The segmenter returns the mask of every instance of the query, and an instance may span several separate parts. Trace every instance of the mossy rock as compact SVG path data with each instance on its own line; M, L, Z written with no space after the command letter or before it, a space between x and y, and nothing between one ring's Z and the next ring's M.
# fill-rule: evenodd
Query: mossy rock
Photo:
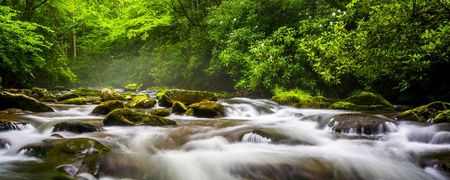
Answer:
M105 115L109 113L115 109L124 108L125 106L122 101L116 100L112 100L110 101L106 101L99 104L92 112L92 114L103 115Z
M100 97L102 101L117 100L119 100L120 96L120 95L116 90L108 88L103 88L101 91Z
M330 99L326 98L322 96L313 96L308 99L304 100L300 100L298 101L300 102L291 104L293 106L301 108L312 108L325 109L329 108L334 101Z
M204 91L183 90L181 89L168 89L170 90L165 90L158 92L157 96L158 100L158 104L161 106L167 107L171 107L175 101L178 101L184 104L189 105L195 103L197 103L203 101L217 101L217 97L215 93Z
M328 126L333 132L342 133L353 133L371 135L381 133L387 133L393 130L387 123L395 124L395 121L386 117L383 118L378 116L365 114L340 114L331 117Z
M431 122L434 123L450 123L450 110L446 110L442 112L437 115Z
M20 151L24 151L26 155L39 157L43 159L44 161L55 165L71 164L76 165L79 170L83 172L87 172L97 176L101 167L102 159L112 149L93 139L87 138L72 138L70 139L57 139L45 140L42 142L28 145L20 149Z
M124 89L126 91L136 92L139 91L142 86L142 84L135 83L131 83L131 84L126 85Z
M67 99L58 103L63 104L70 104L79 105L83 105L87 104L87 99L83 97L79 97L77 98Z
M55 125L52 132L58 132L63 131L75 133L80 134L82 133L97 132L101 130L101 127L96 126L92 124L87 123L75 122L62 122Z
M1 92L0 95L0 110L11 108L15 108L36 112L53 112L53 109L46 105L40 102L33 98L20 94L15 94L7 92Z
M329 108L336 109L350 110L361 111L393 111L394 109L393 105L385 99L380 95L370 92L360 92L356 94L349 97L345 99L332 104Z
M173 104L171 109L172 113L179 114L185 113L188 109L188 107L182 103L178 101L175 101Z
M138 95L140 96L135 96L128 105L128 107L133 108L152 108L156 103L156 101L152 98L150 98L146 95Z
M86 102L92 104L100 104L102 101L100 97L86 97Z
M210 101L203 101L198 103L192 104L189 107L189 108L188 112L185 114L198 117L215 118L219 117L223 117L225 113L224 112L224 106L216 102Z
M437 121L433 119L437 119L437 116L445 111L450 110L450 103L438 101L436 101L413 109L402 112L397 118L403 120L408 120L422 122L432 122L437 123L442 121L445 122L445 117L446 113L442 114Z
M100 96L101 92L92 88L78 88L76 89L75 89L74 93L80 96Z
M73 92L68 92L62 95L57 98L58 101L63 101L69 99L80 97L80 95L76 94Z
M135 112L134 112L129 109L116 109L109 113L105 118L103 122L105 126L124 126L145 125L157 126L166 125L176 125L176 122L162 117Z
M158 109L154 109L150 111L150 114L153 115L162 117L166 117L170 115L170 111L168 109L160 108Z

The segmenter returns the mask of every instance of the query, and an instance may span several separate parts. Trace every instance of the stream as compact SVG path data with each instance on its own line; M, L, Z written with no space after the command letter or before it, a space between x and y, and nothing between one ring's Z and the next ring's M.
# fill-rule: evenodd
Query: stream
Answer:
M0 115L4 119L23 119L31 124L18 126L15 130L0 131L0 140L7 141L0 150L0 179L45 179L54 172L54 167L46 164L40 158L29 156L21 150L22 147L48 139L83 137L95 139L114 149L107 156L99 176L95 177L88 173L77 174L77 179L125 179L205 180L256 179L405 179L411 180L428 179L444 180L449 178L448 174L440 169L431 161L423 160L425 156L450 152L450 124L430 125L403 121L385 124L379 127L379 132L368 135L361 134L355 129L336 134L328 125L334 115L349 113L345 111L331 110L301 109L279 105L269 100L240 98L218 100L225 108L225 117L218 119L199 118L172 114L168 118L177 122L177 126L158 127L152 126L106 126L99 132L76 134L68 132L52 132L53 127L57 122L74 121L102 123L104 116L95 116L90 114L96 105L69 105L49 104L56 111L49 113L27 113L11 115Z

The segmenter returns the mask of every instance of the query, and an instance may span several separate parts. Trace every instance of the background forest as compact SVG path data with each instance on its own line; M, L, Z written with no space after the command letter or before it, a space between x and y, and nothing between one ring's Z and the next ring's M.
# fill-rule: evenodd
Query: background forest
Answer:
M146 86L162 86L197 89L221 90L263 95L276 91L299 89L311 94L333 97L344 97L356 90L368 90L378 92L397 103L420 103L432 100L450 100L450 85L448 81L450 66L450 0L393 0L389 1L367 0L155 0L0 0L0 79L2 87L27 87L36 86L54 88L61 86L109 86L120 87L133 82L142 83Z

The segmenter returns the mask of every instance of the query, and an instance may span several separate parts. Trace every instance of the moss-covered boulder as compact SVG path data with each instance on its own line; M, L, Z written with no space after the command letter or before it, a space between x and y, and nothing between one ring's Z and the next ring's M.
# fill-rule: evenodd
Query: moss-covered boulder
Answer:
M102 101L100 97L86 97L86 102L92 104L100 104Z
M40 102L33 98L20 94L15 94L7 92L1 92L0 95L0 110L11 108L15 108L36 112L51 112L54 110L53 109L46 105Z
M153 115L162 117L166 117L170 115L170 111L168 109L160 108L158 109L154 109L150 111L150 114Z
M397 118L401 120L407 120L423 122L434 122L432 123L446 122L446 115L448 115L449 114L445 112L449 110L450 110L450 103L438 101L436 101L413 109L402 112ZM441 114L439 117L437 115Z
M102 101L117 100L119 100L120 96L120 95L116 90L108 88L104 88L101 90L101 94L100 97Z
M74 138L70 139L53 139L45 140L40 143L31 144L24 147L19 150L25 152L26 155L42 158L45 162L56 165L71 164L77 167L78 171L75 174L86 172L90 173L94 175L98 175L102 162L102 158L111 150L110 148L97 141L93 139L87 138Z
M223 117L225 113L224 112L224 106L216 102L210 101L203 101L201 102L192 104L189 106L189 110L185 113L188 115L200 117L212 118Z
M347 98L343 100L333 103L330 107L330 108L335 109L352 110L357 111L393 111L394 109L393 105L385 99L380 95L370 92L360 92Z
M110 100L112 101L107 101L103 102L96 107L92 112L92 114L103 115L105 115L109 113L115 109L124 108L125 106L123 102L118 100Z
M65 93L62 95L58 97L57 96L57 101L63 101L69 99L80 97L80 95L76 94L73 92L69 92Z
M313 96L306 92L298 89L293 89L295 90L284 91L286 90L275 90L274 94L276 95L272 96L272 100L280 104L292 106L300 108L329 108L329 107L334 101L330 99L326 98L322 96Z
M141 95L133 97L131 101L128 105L128 107L133 108L152 108L156 103L156 101L152 98L150 98L146 95Z
M328 126L333 132L340 133L344 133L342 134L349 133L360 134L371 135L391 132L396 130L395 120L387 118L388 117L379 116L364 114L340 114L331 117Z
M142 86L142 84L135 83L131 83L131 84L126 85L124 89L126 91L136 92L140 90Z
M176 125L176 122L162 117L135 112L129 109L116 109L109 113L105 118L103 122L105 126L124 126L145 125L157 126L166 125Z
M53 132L58 132L63 131L75 133L79 134L84 133L92 132L96 132L101 130L101 127L97 126L93 124L88 123L76 122L62 122L55 125L54 124Z
M185 113L188 109L188 107L182 103L178 101L175 101L173 104L171 109L172 113L179 114Z
M78 95L81 96L100 96L101 92L95 89L91 88L78 88L74 90L73 93Z
M189 105L195 103L197 103L203 101L217 101L217 97L215 93L204 91L183 90L181 89L170 89L168 90L163 90L159 92L158 92L157 96L158 100L158 104L161 106L167 107L171 107L175 101L178 101L184 104Z
M65 100L57 103L64 104L70 104L79 105L83 105L87 104L87 99L84 97L79 97L75 98L67 99Z

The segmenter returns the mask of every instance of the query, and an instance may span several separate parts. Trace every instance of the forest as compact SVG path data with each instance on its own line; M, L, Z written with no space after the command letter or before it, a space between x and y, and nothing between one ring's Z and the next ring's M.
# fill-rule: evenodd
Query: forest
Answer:
M45 87L51 89L60 87L101 86L122 87L130 83L140 83L147 87L164 87L237 92L241 94L268 97L276 91L298 90L313 95L342 98L356 91L371 91L379 93L396 103L405 104L416 104L437 100L450 100L450 86L447 72L450 68L450 2L446 0L394 0L390 1L362 0L162 0L0 0L0 86L7 88Z

